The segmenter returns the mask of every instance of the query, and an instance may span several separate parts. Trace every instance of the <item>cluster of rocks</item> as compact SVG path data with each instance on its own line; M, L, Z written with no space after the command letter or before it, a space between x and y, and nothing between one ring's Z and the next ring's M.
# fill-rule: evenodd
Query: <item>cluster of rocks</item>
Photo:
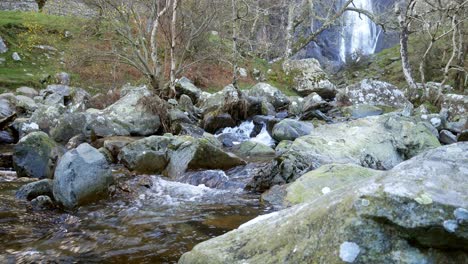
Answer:
M294 207L258 219L233 232L201 244L181 259L182 263L196 263L255 262L264 256L260 252L277 252L268 257L270 263L283 262L287 259L306 263L322 258L328 262L345 261L378 262L401 253L404 258L429 261L438 258L448 259L466 257L457 251L466 245L464 191L463 183L467 174L466 162L467 139L466 104L458 103L466 97L447 96L441 113L431 113L422 106L415 109L398 88L390 84L368 79L342 89L336 88L316 66L316 61L290 61L285 67L296 74L296 89L302 96L287 96L278 89L266 83L260 83L244 92L231 85L216 93L203 92L185 77L177 81L176 98L167 101L167 116L162 117L154 104L151 91L145 86L138 87L124 86L116 102L103 106L95 104L96 99L82 89L69 86L69 79L65 73L57 76L60 83L39 91L23 86L15 92L0 95L1 143L15 144L9 161L19 177L32 177L40 180L24 186L17 194L19 198L31 200L33 204L42 207L60 205L72 209L105 196L114 181L111 164L121 164L131 171L142 174L161 174L173 180L219 188L239 187L263 193L262 200L279 207ZM239 143L232 133L220 132L234 128L247 119L251 121L251 132L242 131L244 137ZM272 137L275 144L267 145L250 139L263 133ZM229 175L241 175L246 182L232 182ZM438 233L449 241L438 245L434 239ZM264 243L253 243L254 238L266 238ZM439 231L424 232L428 227L437 227ZM262 162L247 163L263 156ZM326 241L322 245L318 238L324 235ZM421 247L435 248L429 253ZM392 212L404 212L402 218ZM242 244L234 237L242 237ZM291 239L299 242L291 244Z

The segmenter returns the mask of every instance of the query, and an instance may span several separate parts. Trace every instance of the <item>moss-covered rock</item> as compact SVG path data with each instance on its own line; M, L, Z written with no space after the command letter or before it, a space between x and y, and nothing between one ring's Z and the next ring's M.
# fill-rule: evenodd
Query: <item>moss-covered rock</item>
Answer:
M468 240L467 226L468 212L467 174L468 144L461 143L435 149L402 163L393 169L380 175L350 183L347 187L335 189L326 194L284 210L259 217L222 236L203 242L181 257L178 263L366 263L461 263L467 258Z
M364 118L348 122L320 126L314 129L310 134L296 139L288 150L274 160L270 172L254 177L251 186L258 190L264 190L275 184L282 184L293 181L308 171L316 169L322 165L332 163L355 164L373 169L386 170L390 169L403 161L430 149L440 146L438 139L423 122L418 122L411 118L403 117L394 113Z
M219 146L212 143L212 139L202 138L195 138L188 136L152 136L131 143L125 146L121 151L119 155L119 160L128 168L143 173L152 173L154 174L161 173L175 179L179 178L186 170L211 169L226 169L245 164L243 160L233 154L223 151Z
M61 147L46 134L43 132L33 132L22 138L14 148L13 161L13 166L17 173L18 177L27 177L43 179L46 178L53 178L54 169L58 160L64 152L64 149Z
M307 135L313 130L313 124L308 122L293 120L295 119L284 119L278 123L273 127L272 136L275 140L279 141L286 140L294 140L299 137Z

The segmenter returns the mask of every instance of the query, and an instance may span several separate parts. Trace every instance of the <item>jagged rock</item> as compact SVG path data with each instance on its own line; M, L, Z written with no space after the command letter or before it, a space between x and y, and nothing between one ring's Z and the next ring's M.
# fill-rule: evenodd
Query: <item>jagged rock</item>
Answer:
M216 113L211 113L204 116L203 125L203 129L208 132L211 133L215 133L219 131L221 129L228 127L235 127L236 123L233 119L230 114L224 113L216 115Z
M225 152L208 139L202 138L198 139L187 136L152 136L131 143L124 147L119 155L119 160L129 169L144 173L154 173L152 174L162 173L174 179L181 177L187 170L208 169L226 169L245 164L243 160L232 154Z
M457 142L457 138L454 134L447 130L443 130L439 132L441 133L440 134L439 139L441 143L446 144L452 144Z
M72 91L70 103L69 107L71 112L83 112L87 110L91 105L91 95L83 89L81 88L74 88Z
M315 59L311 59L295 60L289 60L284 63L283 67L287 73L288 72L294 76L294 90L302 96L306 96L314 92L318 94L322 97L326 99L333 99L336 94L336 86L330 82L327 75L321 67L319 62Z
M345 89L340 91L338 97L343 97L347 99L351 104L365 104L379 106L386 106L396 108L403 108L407 105L411 104L405 97L403 92L393 85L385 82L375 80L367 79L363 79L360 83L346 87Z
M27 200L31 200L39 196L44 195L52 196L52 180L50 179L44 179L37 181L33 182L23 185L16 193L16 198L19 199Z
M459 117L467 116L468 114L468 96L466 95L454 94L445 94L443 98L442 107L448 110L449 118L450 121L455 120Z
M199 244L180 258L179 263L311 263L340 263L344 262L363 263L384 263L388 262L415 263L458 263L467 258L468 232L468 210L467 175L468 143L459 143L431 150L399 165L390 171L365 179L344 183L343 188L333 188L325 195L317 193L318 197L284 210L261 216L242 225L238 229ZM303 188L316 188L314 183ZM325 177L334 181L332 174Z
M102 111L102 114L110 119L114 122L117 123L127 130L131 135L140 136L146 136L155 134L158 130L160 126L160 121L159 116L153 113L144 106L140 101L143 97L150 96L150 91L144 86L129 91L121 98L116 102ZM122 135L117 133L113 135Z
M68 152L63 155L58 164L55 173L53 183L53 193L56 200L66 208L71 208L94 201L107 194L108 187L113 183L113 179L112 172L106 159L100 152L85 142L77 148Z
M77 135L81 134L85 135L86 133L84 129L86 126L87 118L85 114L81 113L65 113L58 119L56 125L50 130L50 134L53 139L57 142L62 144L66 144L71 138Z
M270 84L264 83L258 83L250 89L244 92L249 96L260 98L262 101L270 103L274 108L274 110L278 110L282 109L287 108L290 102L288 97L275 87L271 86Z
M184 77L180 78L182 79L179 79L176 85L176 91L178 94L180 96L184 94L188 96L192 99L192 101L196 103L201 95L202 91L193 84L188 78Z
M284 119L278 123L273 127L272 136L275 140L279 141L286 140L294 140L299 137L307 135L314 129L313 124L307 122L299 121L292 119Z
M264 190L275 184L283 184L293 181L303 174L324 164L337 163L348 163L381 170L387 170L392 168L403 161L430 149L440 146L438 139L423 122L418 122L411 118L403 117L396 114L387 114L380 116L374 116L355 120L348 122L320 126L311 131L309 135L297 138L285 153L275 159L268 169L262 174L255 176L250 186L254 189Z
M301 120L309 120L313 118L317 118L325 120L328 120L324 113L326 113L330 110L331 110L333 106L329 103L323 100L321 96L314 92L307 96L302 103Z
M86 119L87 117L86 126L86 131L90 131L91 137L98 137L103 138L113 136L130 136L130 132L127 129L127 127L125 127L114 119L106 115L103 115L102 112L95 112L88 109L86 113Z
M44 106L39 106L39 107L32 115L30 121L33 123L37 124L42 131L48 132L57 125L58 122L60 118L65 111L66 110L64 106L60 105L52 105L50 106L46 105L42 105Z
M63 148L58 145L43 132L33 132L22 138L14 148L13 165L18 177L27 177L43 179L46 178L53 178L54 169L58 160L63 153Z
M39 95L39 94L35 89L28 87L21 87L16 89L16 93L20 95L26 96L32 98Z

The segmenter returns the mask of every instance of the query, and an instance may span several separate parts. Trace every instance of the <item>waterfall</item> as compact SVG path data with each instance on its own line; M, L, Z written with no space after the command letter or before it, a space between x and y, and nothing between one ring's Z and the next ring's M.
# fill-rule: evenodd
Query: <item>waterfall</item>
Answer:
M340 56L342 61L346 63L346 57L349 55L353 56L354 54L358 53L366 55L375 53L376 46L381 29L380 29L366 16L353 11L346 11L343 17L343 24L342 35L340 43ZM373 11L372 0L354 0L354 6L359 9L363 9L372 13Z

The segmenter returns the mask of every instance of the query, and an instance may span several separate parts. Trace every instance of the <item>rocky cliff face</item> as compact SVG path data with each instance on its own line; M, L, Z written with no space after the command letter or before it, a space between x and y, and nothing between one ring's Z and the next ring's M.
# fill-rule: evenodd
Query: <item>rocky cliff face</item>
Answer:
M15 11L38 11L38 5L35 0L2 0L0 3L0 10Z

